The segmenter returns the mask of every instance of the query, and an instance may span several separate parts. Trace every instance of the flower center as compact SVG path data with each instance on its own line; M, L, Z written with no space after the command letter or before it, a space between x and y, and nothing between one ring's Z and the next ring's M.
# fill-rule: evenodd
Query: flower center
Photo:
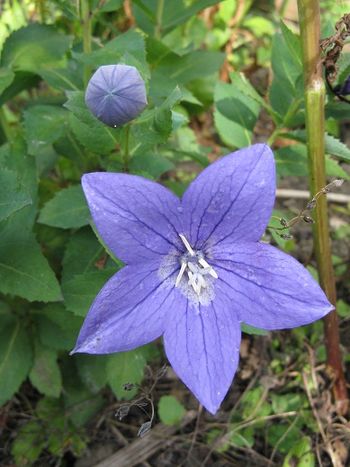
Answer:
M207 279L209 275L217 280L218 275L205 259L203 253L199 251L195 252L184 235L179 233L180 238L188 251L181 257L181 267L175 283L175 287L178 287L184 274L186 273L188 277L188 285L193 288L194 292L199 296L202 289L206 289L208 285Z

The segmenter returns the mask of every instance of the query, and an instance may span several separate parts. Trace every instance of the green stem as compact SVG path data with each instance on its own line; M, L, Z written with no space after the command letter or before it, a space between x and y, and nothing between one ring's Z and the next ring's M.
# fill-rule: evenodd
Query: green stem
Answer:
M305 105L306 109L306 120L307 142L309 163L310 189L312 197L326 185L324 135L324 118L325 88L322 73L322 67L319 44L320 36L320 9L318 0L298 0L298 7L303 56ZM330 302L336 306L336 289L332 262L326 197L321 197L314 210L314 217L315 221L313 233L314 239L314 245L321 287L323 288ZM338 412L343 415L347 412L348 402L346 383L342 366L342 358L340 350L338 319L336 309L324 317L325 340L327 355L327 363L334 376L334 394L337 406Z
M92 49L91 47L92 25L92 17L90 7L90 0L81 0L81 17L83 28L83 50L86 54L90 53ZM89 65L85 65L84 70L84 83L86 86L90 78L91 70Z
M129 160L130 156L129 147L130 125L129 123L125 128L123 154L124 171L127 172L129 171Z
M157 39L159 39L161 38L162 26L162 20L164 8L164 0L158 0L157 4L156 17L156 22L154 34Z
M281 127L278 126L273 132L268 139L267 143L269 146L273 146L274 143L278 137L281 131Z
M11 141L12 139L12 130L7 120L3 107L0 107L0 125L7 140L7 141Z

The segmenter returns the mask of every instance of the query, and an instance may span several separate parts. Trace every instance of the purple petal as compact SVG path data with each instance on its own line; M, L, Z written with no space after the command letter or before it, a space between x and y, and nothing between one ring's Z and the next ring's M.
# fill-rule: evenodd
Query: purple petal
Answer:
M210 165L191 184L183 197L183 203L185 218L185 233L192 246L201 249L206 245L223 244L227 241L258 241L264 232L272 211L275 195L275 167L273 154L268 146L261 144L257 144L235 152Z
M86 89L85 101L90 110L95 116L106 124L115 127L120 126L136 117L140 114L147 104L145 84L136 68L132 66L122 65L106 65L98 68L91 78Z
M258 243L242 243L222 248L221 244L210 251L212 258L211 264L218 274L216 293L224 294L232 300L232 310L236 312L240 320L249 325L268 330L292 328L308 324L323 317L334 308L329 302L323 291L307 270L300 263L290 256L269 245Z
M155 261L142 264L125 267L111 278L99 293L94 301L81 329L74 352L101 354L130 350L154 340L162 334L165 328L164 321L177 305L176 297L179 292L169 285L165 285L166 279L162 280L158 277L159 262Z
M179 199L163 186L143 178L131 175L112 173L91 173L83 176L82 184L94 222L100 235L106 244L117 257L126 262L139 262L165 255L179 243L178 233L181 229L179 217L180 205Z
M167 322L167 327L164 336L164 343L167 356L171 365L176 373L205 408L214 415L217 411L230 386L238 364L240 339L240 326L234 314L231 313L227 305L227 301L218 297L208 306L202 306L194 307L182 296L178 299L179 305L170 322Z

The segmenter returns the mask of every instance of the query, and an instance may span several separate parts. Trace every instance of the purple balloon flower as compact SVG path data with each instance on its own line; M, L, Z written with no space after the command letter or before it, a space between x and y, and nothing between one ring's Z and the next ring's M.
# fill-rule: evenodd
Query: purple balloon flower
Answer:
M240 322L267 330L290 328L310 323L326 315L332 308L321 288L304 267L291 257L269 245L259 242L269 220L275 199L275 167L273 154L267 146L259 144L235 152L210 165L192 182L181 200L161 185L137 176L112 173L92 173L83 176L83 188L96 226L101 236L113 253L128 264L110 279L97 296L84 322L74 352L102 354L129 350L147 343L163 335L165 350L170 363L177 374L207 410L215 414L228 390L238 365L241 334Z
M123 125L138 116L147 105L147 101L145 84L138 71L135 67L126 65L106 65L98 68L91 78L86 89L85 102L92 113L100 120L109 126L116 127Z

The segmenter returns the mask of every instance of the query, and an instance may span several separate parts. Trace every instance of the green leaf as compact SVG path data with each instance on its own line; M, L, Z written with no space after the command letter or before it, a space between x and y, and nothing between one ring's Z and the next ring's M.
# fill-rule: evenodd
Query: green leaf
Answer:
M340 299L340 300L337 301L337 311L340 317L343 318L349 318L350 316L350 304L346 303L345 301Z
M63 105L73 113L69 117L69 124L78 141L90 151L100 154L108 154L117 146L117 137L119 130L113 129L102 123L95 118L86 106L83 92L77 91L66 91L68 101Z
M161 102L170 94L174 87L178 86L183 94L183 100L201 105L201 99L197 96L199 88L207 85L203 79L210 79L209 100L211 100L212 88L217 72L221 65L223 57L220 53L201 51L194 53L189 53L182 55L177 54L164 44L153 38L147 38L147 45L148 59L152 69L152 78L150 82L149 96L151 101L157 105ZM189 85L192 85L193 89L189 91ZM195 93L195 99L193 99Z
M82 386L77 386L74 393L71 392L68 397L65 397L66 407L69 416L73 423L77 428L81 428L85 426L94 416L98 414L105 405L105 401L102 395L99 394L93 395L87 390Z
M2 241L0 245L0 291L5 294L11 294L16 295L31 301L41 301L46 302L59 300L62 298L57 280L46 259L43 255L37 242L33 237L25 238L17 238L13 237Z
M333 118L338 120L343 119L347 119L349 115L349 104L333 99L334 100L329 100L326 104L325 110L326 114L326 118Z
M82 190L81 185L74 185L61 190L55 194L54 198L47 202L41 210L38 222L47 225L66 229L73 228L78 228L88 224L90 217L90 213Z
M37 170L34 158L27 154L25 145L22 139L18 136L14 141L12 145L6 144L0 148L0 165L3 170L7 169L16 173L19 186L31 199L32 203L25 206L21 209L15 212L4 222L0 222L0 234L2 241L6 241L7 238L12 239L15 234L16 238L21 234L25 235L31 230L35 220L37 209Z
M115 269L111 268L102 270L94 271L76 275L73 277L62 282L62 289L65 302L67 309L80 316L85 316L87 313L93 301L100 290L110 277L115 273Z
M33 23L14 32L8 37L4 44L1 57L1 65L12 68L15 70L28 71L36 73L41 69L48 68L61 61L65 53L70 46L71 38L63 35L59 33L51 26Z
M268 443L272 446L278 446L278 452L286 454L291 450L296 443L296 440L300 438L301 423L294 425L291 428L289 423L282 421L278 424L273 424L268 426L267 433L267 437ZM291 421L293 420L291 417Z
M69 117L69 124L77 140L88 150L97 154L109 154L112 150L116 148L117 140L113 133L113 130L106 126L96 120L89 126L71 114Z
M79 374L82 381L85 385L92 393L96 393L106 385L107 381L106 365L107 361L106 357L93 355L88 355L76 354L74 357L76 361Z
M224 55L219 52L199 50L180 56L173 53L165 56L159 63L154 72L153 79L156 85L157 76L159 75L173 83L178 84L186 84L194 80L209 76L218 72L224 61Z
M341 159L348 162L350 161L350 149L346 145L336 138L326 133L325 134L325 152L330 155ZM306 132L303 128L302 130L296 130L288 132L283 134L283 136L305 143L306 143Z
M138 384L142 382L146 361L141 349L126 352L122 352L112 355L108 360L106 369L107 373L107 380L112 390L118 399L132 399L137 392L137 387L127 392L124 388L124 385L128 383L134 384Z
M29 108L23 112L26 138L28 147L28 153L32 155L37 155L42 149L46 148L62 136L64 132L64 127L68 116L68 112L60 107L48 105L38 105Z
M35 412L39 419L42 431L44 434L46 442L45 448L56 457L62 457L68 446L71 451L72 448L72 442L73 430L76 431L70 422L69 417L68 419L69 412L65 410L62 399L56 399L45 397L38 401Z
M47 443L45 429L44 431L42 425L39 421L33 420L23 425L16 434L13 444L11 448L11 452L14 457L17 466L32 465L39 458L41 451L45 448Z
M259 103L245 95L237 88L232 84L228 84L219 82L216 86L214 96L216 107L214 114L216 128L223 142L229 147L233 147L237 148L244 147L251 144L252 139L253 129L261 107Z
M299 411L307 406L307 402L306 398L299 394L295 393L287 393L282 395L276 394L271 394L272 409L274 413L278 414L283 412L294 411Z
M175 425L179 423L182 419L186 411L182 404L173 396L169 395L170 396L162 396L159 401L158 406L158 414L162 422L167 425Z
M83 87L83 83L79 72L80 71L72 67L70 68L51 68L43 70L39 70L40 76L52 87L64 91L68 90L77 91Z
M75 3L70 0L54 0L54 2L55 6L59 7L59 11L63 13L63 17L65 20L68 19L72 21L81 19L80 18L79 13L76 3Z
M217 111L221 113L225 117L229 120L236 123L247 130L252 133L254 127L256 122L257 116L246 103L236 98L230 98L217 101L216 104Z
M260 335L264 336L268 335L268 332L265 330L256 328L252 326L242 323L241 324L241 331L247 334L252 335Z
M99 12L111 12L115 11L120 8L121 8L123 4L123 0L107 0L106 2L101 5L101 7L99 7ZM98 3L101 4L101 2Z
M249 29L253 33L255 37L260 38L267 36L272 36L275 31L275 27L272 21L262 16L249 16L242 22L242 27Z
M49 144L51 145L43 146L35 155L37 170L38 176L46 175L53 170L58 159L58 155L53 146L53 145Z
M230 77L232 85L236 88L236 90L253 100L262 107L266 109L275 121L278 121L278 115L272 108L258 93L250 83L247 79L243 73L237 72L230 73Z
M149 75L148 65L146 59L146 54L144 36L140 31L131 29L126 32L118 36L105 44L104 47L87 54L78 54L74 53L73 55L79 62L90 65L96 68L99 66L104 65L119 63L136 66L141 75L145 79L147 79Z
M82 427L101 410L105 403L104 398L99 394L92 394L82 383L78 378L75 378L77 371L75 367L71 367L75 372L74 377L72 374L68 381L68 374L64 375L64 390L63 392L65 405L69 418L77 428Z
M0 222L15 212L32 203L31 198L23 191L21 186L19 185L17 176L15 172L7 170L3 168L0 173Z
M88 154L85 153L85 150L75 137L72 130L68 127L65 132L63 136L56 141L53 145L54 148L57 153L72 162L76 168L78 172L78 176L80 177L82 172L86 172L86 168L89 166Z
M15 76L14 72L10 69L6 68L0 68L0 94L2 94L6 88L8 88L13 81L15 77Z
M239 72L230 72L230 79L233 86L241 93L257 102L261 107L270 108L263 98L261 97L248 80L243 73Z
M254 444L255 441L254 436L254 427L252 426L244 429L244 428L233 432L230 436L230 443L231 443L235 446L239 447L252 448Z
M175 104L180 101L182 94L179 88L175 87L164 102L160 106L153 109L144 111L140 117L131 125L130 139L129 144L130 148L130 152L133 156L143 154L156 145L164 143L168 140L173 128L172 112L171 111Z
M70 350L73 348L82 324L82 318L75 315L65 309L63 305L58 303L56 304L49 304L39 310L35 310L33 317L37 330L41 344L46 347L56 350Z
M280 24L281 28L281 31L285 42L288 47L289 51L293 57L293 58L297 64L298 63L301 68L302 66L302 56L301 41L300 36L299 36L291 31L283 21L282 20Z
M326 155L325 157L326 171L327 176L331 176L348 180L350 179L350 175L339 165L339 161L331 158L330 156Z
M145 172L152 176L152 178L157 179L164 173L174 169L174 164L164 157L154 154L139 154L132 158L129 165L131 172L136 173L141 172Z
M67 100L63 105L69 110L81 121L89 125L95 124L100 122L95 118L87 107L85 102L84 93L81 91L66 91Z
M14 97L22 91L30 88L36 86L39 82L39 78L31 72L25 72L17 71L10 85L5 88L0 96L0 105L2 105Z
M276 166L277 172L279 176L306 176L308 172L307 163L307 150L305 144L293 144L278 149L274 151L275 156Z
M253 413L254 416L263 417L269 415L271 412L271 407L268 402L264 402L260 405L264 390L262 386L258 386L249 390L249 391L244 394L242 398L243 414L242 416L245 418L250 418ZM259 408L258 413L255 409L259 403Z
M90 390L83 384L79 377L79 373L75 364L75 360L68 356L61 364L64 386L63 395L66 412L70 419L76 427L82 427L104 406L104 400L102 396L98 394L92 394Z
M0 333L0 406L2 405L13 396L27 376L32 364L32 349L28 333L23 324L18 319L12 319L6 326L1 328Z
M63 277L65 281L75 276L75 275L98 270L96 265L99 260L103 259L105 255L103 246L98 241L96 237L93 233L90 228L86 228L77 232L71 236L66 249L63 260Z
M290 450L285 458L283 463L283 467L315 467L316 463L316 458L311 440L308 436L303 436L301 439L297 440L293 447Z
M57 352L49 348L46 348L37 343L35 349L34 364L30 372L29 377L32 384L38 391L47 396L56 398L60 395L62 387L62 382L61 375L57 361Z
M171 8L164 8L160 19L161 27L163 33L168 33L177 26L185 22L194 16L203 9L218 3L218 0L194 0L189 4L182 0L178 0L171 5ZM153 34L156 22L157 0L134 0L132 4L133 9L133 13L136 19L137 23L143 30L149 34Z
M292 145L277 149L275 152L275 156L277 172L280 176L307 176L308 174L307 149L305 144L292 144ZM326 171L327 175L348 179L349 175L339 166L338 162L332 159L328 156L326 156ZM304 130L296 130L301 132ZM291 135L295 133L294 131Z
M300 104L296 106L294 120L303 98L303 92L302 69L301 63L295 52L292 53L290 48L295 38L293 40L288 36L289 40L288 45L283 34L278 33L274 37L272 43L272 55L271 60L274 78L269 91L269 97L272 108L279 114L282 121L289 111L291 111L292 105L300 101ZM282 30L286 33L286 29Z
M328 154L338 158L347 162L350 162L350 149L342 142L336 138L328 134L325 134L325 150Z

